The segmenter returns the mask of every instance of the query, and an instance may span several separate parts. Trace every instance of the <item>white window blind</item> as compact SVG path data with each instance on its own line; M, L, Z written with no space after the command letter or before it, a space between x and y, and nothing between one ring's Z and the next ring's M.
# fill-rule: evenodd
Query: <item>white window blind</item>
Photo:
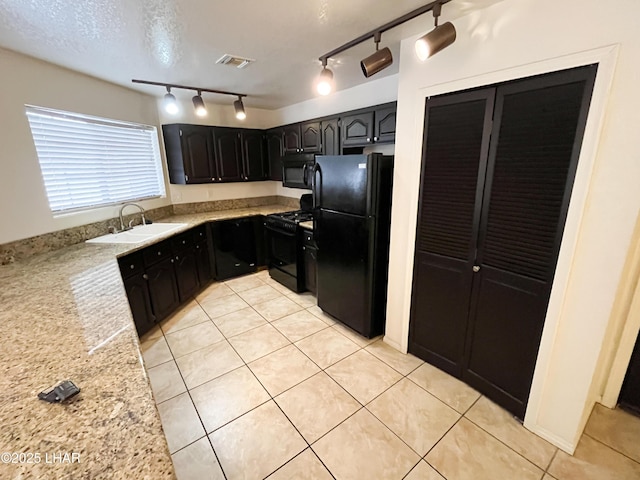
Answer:
M51 211L56 213L164 196L165 191L158 145L156 127L88 116L27 105L26 110L37 152Z

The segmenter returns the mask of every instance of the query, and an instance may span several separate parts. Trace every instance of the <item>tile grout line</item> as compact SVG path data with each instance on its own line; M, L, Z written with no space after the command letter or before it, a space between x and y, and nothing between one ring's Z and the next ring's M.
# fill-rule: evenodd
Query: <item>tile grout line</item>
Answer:
M626 454L620 451L614 447L597 438L596 438L589 434L584 431L583 435L588 437L604 446L608 447L608 448L634 462L635 463L640 465L640 461L634 459L630 457Z

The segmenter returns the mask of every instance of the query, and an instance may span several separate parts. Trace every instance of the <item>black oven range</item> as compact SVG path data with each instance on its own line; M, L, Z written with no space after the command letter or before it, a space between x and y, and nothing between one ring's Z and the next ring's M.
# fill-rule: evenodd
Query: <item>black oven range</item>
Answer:
M304 273L303 269L304 261L301 246L301 230L297 225L302 222L311 221L313 217L311 210L299 210L295 211L267 215L264 223L267 241L267 254L269 274L272 278L293 291L300 292L305 291Z

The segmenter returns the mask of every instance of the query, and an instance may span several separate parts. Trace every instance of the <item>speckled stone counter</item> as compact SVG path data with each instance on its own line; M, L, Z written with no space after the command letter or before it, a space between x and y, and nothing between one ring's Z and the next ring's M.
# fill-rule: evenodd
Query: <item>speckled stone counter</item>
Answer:
M171 479L175 478L171 459L142 359L140 347L116 261L117 257L160 241L162 237L147 243L132 245L79 244L0 267L0 358L3 372L0 379L0 479L20 479ZM175 216L161 222L187 223L189 228L211 220L287 211L291 207L271 206ZM65 404L50 404L37 399L40 391L64 379L72 379L81 389L81 393Z

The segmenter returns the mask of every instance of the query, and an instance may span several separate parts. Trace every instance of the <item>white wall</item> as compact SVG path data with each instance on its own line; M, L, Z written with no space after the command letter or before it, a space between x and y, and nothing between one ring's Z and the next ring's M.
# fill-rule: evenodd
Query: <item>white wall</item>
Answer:
M637 141L640 123L637 107L640 103L637 81L640 75L640 31L637 27L640 5L636 0L619 0L614 8L603 10L602 2L595 0L507 0L454 21L459 36L454 44L425 63L417 62L413 52L414 37L402 42L400 63L396 149L386 342L406 351L407 343L421 154L422 128L425 97L599 61L600 65L548 311L524 425L568 451L574 450L592 406L601 392L592 386L601 350L608 347L603 342L614 298L640 204L640 145ZM424 15L424 32L432 29L432 19ZM443 21L447 20L447 5L443 9Z
M0 177L0 244L66 228L114 217L118 211L118 207L106 207L57 217L53 216L50 210L34 144L25 111L25 104L40 106L150 125L158 125L156 102L152 97L0 48L0 70L3 74L0 92L0 146L0 159L2 170ZM170 204L169 198L140 202L146 209Z

